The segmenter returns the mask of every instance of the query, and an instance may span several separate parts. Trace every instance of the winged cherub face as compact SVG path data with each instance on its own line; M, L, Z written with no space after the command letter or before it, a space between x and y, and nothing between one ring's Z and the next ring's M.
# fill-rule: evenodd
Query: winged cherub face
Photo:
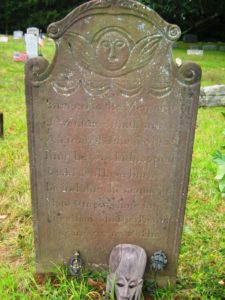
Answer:
M123 32L118 32L120 31L116 30L111 29L113 30L103 32L99 37L98 35L98 40L96 44L96 55L97 59L102 66L106 69L110 71L115 71L121 69L126 63L129 57L130 51L131 46L129 41L126 37Z

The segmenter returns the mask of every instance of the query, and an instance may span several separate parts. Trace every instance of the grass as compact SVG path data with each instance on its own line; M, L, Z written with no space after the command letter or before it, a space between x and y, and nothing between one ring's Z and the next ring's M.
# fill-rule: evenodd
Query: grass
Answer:
M219 84L225 84L225 52L215 51L208 51L204 50L204 55L202 56L190 55L192 56L187 56L187 50L188 44L186 44L179 42L177 46L181 48L175 48L173 52L175 58L179 57L181 60L186 61L192 60L198 64L202 67L202 86L205 86Z
M27 133L25 113L24 81L24 63L15 63L12 59L13 51L24 51L24 45L22 41L13 41L11 38L8 44L0 44L0 111L4 111L5 125L5 139L0 141L0 278L0 299L8 300L15 299L98 299L96 293L87 283L88 278L105 280L105 274L91 274L87 271L76 281L67 277L64 270L59 270L54 281L50 277L39 284L35 280L33 275L35 272L34 261L32 221L29 185L29 174L27 144ZM176 288L156 289L153 294L155 299L225 299L225 240L224 236L225 228L225 205L218 191L217 183L214 179L216 172L216 167L211 160L211 153L220 148L224 143L222 132L224 128L223 108L199 108L190 183L178 270L178 283ZM174 49L174 57L179 57L184 61L192 59L201 65L203 70L203 85L216 84L225 84L225 52L206 52L203 57L187 57L185 48ZM51 61L54 48L50 41L46 41L46 45L42 52Z

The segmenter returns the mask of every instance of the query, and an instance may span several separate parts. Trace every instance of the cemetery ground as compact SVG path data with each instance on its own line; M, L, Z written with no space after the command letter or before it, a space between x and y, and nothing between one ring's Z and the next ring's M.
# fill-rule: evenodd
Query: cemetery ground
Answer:
M13 51L24 51L24 42L20 40L13 41L11 37L8 44L0 44L0 111L4 111L5 127L5 137L0 142L0 299L99 299L102 285L99 281L96 285L89 279L98 280L105 280L106 274L92 274L86 269L78 280L68 279L65 270L59 270L55 277L34 278L35 268L34 259L32 219L29 180L25 99L24 92L24 64L12 62ZM225 203L218 190L218 185L215 179L216 167L211 158L213 152L221 149L224 144L222 132L224 128L223 108L199 108L190 182L180 256L176 288L156 289L152 288L153 292L145 299L225 299ZM206 51L203 57L187 57L185 48L180 43L180 48L174 49L174 57L179 57L184 61L193 60L200 64L203 70L203 76L202 85L225 84L225 52ZM51 61L54 51L54 45L50 40L45 40L45 46L42 51L45 57ZM146 290L150 288L146 286Z

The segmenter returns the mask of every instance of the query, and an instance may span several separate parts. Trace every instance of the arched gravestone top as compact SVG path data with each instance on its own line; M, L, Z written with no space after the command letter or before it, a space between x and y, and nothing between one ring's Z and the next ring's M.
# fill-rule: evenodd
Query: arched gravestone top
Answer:
M113 247L119 244L134 244L144 248L148 256L148 265L145 276L151 276L150 259L154 252L161 250L167 254L168 264L164 271L157 274L157 281L162 284L175 282L176 272L190 168L195 125L198 103L201 72L200 67L191 62L176 66L172 59L171 49L173 42L180 37L180 29L175 25L168 24L152 10L134 1L103 1L89 1L77 8L61 21L51 24L48 28L48 35L56 41L56 53L52 65L40 57L29 60L26 65L26 86L32 197L37 269L40 273L50 271L54 266L68 261L73 255L75 249L79 251L87 266L94 268L107 268L109 255Z

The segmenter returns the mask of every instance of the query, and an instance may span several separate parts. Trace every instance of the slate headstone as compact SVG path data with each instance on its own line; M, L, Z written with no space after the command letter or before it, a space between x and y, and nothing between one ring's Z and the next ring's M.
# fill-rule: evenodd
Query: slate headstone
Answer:
M16 39L22 39L23 37L23 31L17 30L15 31L13 31L13 38Z
M25 34L26 51L28 56L28 58L30 58L37 57L38 55L38 37L32 34L27 34L29 33Z
M194 43L198 42L198 36L194 34L185 34L183 37L183 41L187 43Z
M187 192L196 117L198 104L201 72L200 67L193 63L183 63L178 67L173 61L170 49L181 33L177 26L166 23L157 13L137 2L125 0L99 0L88 2L77 8L61 21L51 24L48 28L48 36L56 41L56 56L51 66L45 59L40 57L29 60L26 65L26 89L33 212L37 268L38 272L47 272L64 263L68 262L77 248L87 268L108 269L108 261L111 250L118 244L131 244L140 246L146 251L149 261L155 252L162 250L167 257L168 265L156 277L158 283L163 286L168 282L175 284L177 264ZM150 264L146 270L146 278L152 277Z

